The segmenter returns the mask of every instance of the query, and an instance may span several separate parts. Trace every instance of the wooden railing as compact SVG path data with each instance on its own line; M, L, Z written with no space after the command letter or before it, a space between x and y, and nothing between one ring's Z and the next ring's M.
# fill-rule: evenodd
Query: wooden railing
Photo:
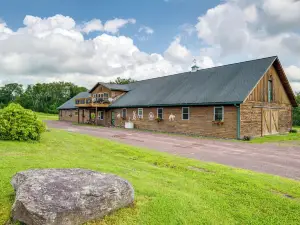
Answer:
M107 98L95 98L90 97L86 98L83 98L75 99L75 105L78 107L108 107L111 103L109 99Z

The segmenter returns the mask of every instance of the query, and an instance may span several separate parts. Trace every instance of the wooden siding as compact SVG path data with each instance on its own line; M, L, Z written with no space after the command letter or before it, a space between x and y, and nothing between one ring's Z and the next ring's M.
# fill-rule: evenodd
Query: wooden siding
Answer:
M107 88L102 85L99 84L95 89L95 91L94 89L92 93L91 91L91 97L93 97L93 94L104 93L108 93L109 96L111 96L111 90Z
M276 70L273 65L266 73L259 82L241 106L241 112L240 110L241 117L240 121L241 131L241 137L246 136L262 136L271 134L282 133L288 132L292 126L292 106L290 101L278 75ZM273 98L272 102L268 102L268 80L272 78L273 90Z
M137 129L168 132L173 133L195 134L202 136L208 136L222 138L236 138L237 134L236 132L237 124L237 111L236 107L232 106L224 106L224 124L222 125L213 124L214 111L214 107L210 106L204 107L206 106L198 107L190 107L190 115L189 120L182 120L182 107L167 107L163 108L163 121L159 122L155 120L149 120L149 113L153 113L155 119L157 116L157 108L143 108L143 119L136 118L136 120L132 121ZM117 126L124 127L126 121L121 118L117 118L118 113L121 113L121 109L115 109L107 112L107 117L108 125L111 125L111 112L114 111L115 113L115 125ZM138 118L138 108L127 108L127 115L126 122L130 116L131 121L133 117L133 112L135 112ZM175 115L175 121L169 121L169 117L171 114Z
M250 94L246 100L248 102L268 102L268 80L272 78L273 88L273 99L272 103L285 104L291 104L291 103L282 84L277 72L273 65L262 78L254 89Z
M104 93L108 93L109 98L115 98L127 92L122 91L114 90L113 91L107 88L100 84L99 84L91 94L91 97L93 97L93 94Z

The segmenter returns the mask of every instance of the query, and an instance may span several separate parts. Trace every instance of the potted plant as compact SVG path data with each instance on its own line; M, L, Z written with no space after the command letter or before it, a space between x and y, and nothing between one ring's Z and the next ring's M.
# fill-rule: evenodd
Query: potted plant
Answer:
M159 122L163 121L163 119L159 117L158 116L155 120L159 123Z

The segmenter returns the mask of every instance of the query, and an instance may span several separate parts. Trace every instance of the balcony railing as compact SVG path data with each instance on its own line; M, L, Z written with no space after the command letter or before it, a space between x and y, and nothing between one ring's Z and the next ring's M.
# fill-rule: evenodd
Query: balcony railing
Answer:
M109 98L97 98L87 97L89 98L85 98L75 99L75 105L78 106L84 106L91 107L93 106L106 107L111 104L111 102Z

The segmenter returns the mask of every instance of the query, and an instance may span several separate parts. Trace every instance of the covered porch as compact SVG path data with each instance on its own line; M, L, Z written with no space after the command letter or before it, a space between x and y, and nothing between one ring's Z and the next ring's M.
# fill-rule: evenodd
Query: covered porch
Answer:
M78 123L81 124L90 124L102 126L106 126L112 122L110 120L111 116L109 115L110 111L105 107L79 107L78 110Z

